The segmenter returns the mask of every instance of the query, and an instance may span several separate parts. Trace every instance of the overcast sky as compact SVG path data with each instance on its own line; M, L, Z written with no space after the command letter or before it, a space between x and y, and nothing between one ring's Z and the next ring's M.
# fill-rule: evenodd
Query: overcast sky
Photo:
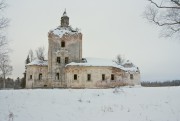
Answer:
M140 68L142 81L150 81L176 79L180 79L180 40L159 38L159 28L147 22L142 16L144 9L149 3L145 0L78 0L6 0L8 7L5 12L6 16L11 19L7 32L9 41L11 40L10 46L13 51L11 54L11 62L14 69L12 78L22 77L25 69L25 62L29 49L33 49L34 50L40 46L44 46L48 51L48 39L47 35L49 30L55 28L60 25L60 19L66 7L67 14L70 18L70 25L75 28L76 27L80 28L83 35L83 57L90 57L114 59L117 54L121 54L125 56L125 58L130 60Z

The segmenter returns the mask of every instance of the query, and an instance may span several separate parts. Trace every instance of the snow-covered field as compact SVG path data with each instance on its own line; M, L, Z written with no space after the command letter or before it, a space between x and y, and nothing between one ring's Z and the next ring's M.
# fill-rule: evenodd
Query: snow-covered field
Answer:
M0 121L180 121L180 87L135 87L131 88L127 87L123 87L115 91L115 89L45 89L23 90L0 90Z

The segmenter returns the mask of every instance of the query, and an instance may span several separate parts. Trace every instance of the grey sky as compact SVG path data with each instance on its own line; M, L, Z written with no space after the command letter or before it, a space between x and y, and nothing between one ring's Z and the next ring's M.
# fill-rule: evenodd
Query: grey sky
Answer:
M10 25L8 29L8 36L11 41L10 46L13 51L11 58L14 69L12 77L22 77L25 68L24 66L24 62L27 56L29 49L35 49L40 46L44 46L48 51L48 39L47 34L50 29L53 29L60 24L60 18L65 8L70 19L70 25L75 28L76 27L80 28L83 34L83 57L95 57L113 59L118 54L123 54L126 58L130 60L139 67L141 71L142 79L146 81L151 80L157 80L180 79L180 43L177 39L174 40L159 38L159 28L148 23L142 16L143 11L148 3L146 0L75 0L6 0L9 6L5 12L7 17L11 19Z

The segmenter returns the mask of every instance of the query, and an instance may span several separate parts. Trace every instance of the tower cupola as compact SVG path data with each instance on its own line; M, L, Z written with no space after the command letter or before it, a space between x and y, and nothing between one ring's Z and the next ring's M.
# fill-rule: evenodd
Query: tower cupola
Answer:
M69 17L67 15L66 10L65 10L61 18L61 27L68 27L69 25Z

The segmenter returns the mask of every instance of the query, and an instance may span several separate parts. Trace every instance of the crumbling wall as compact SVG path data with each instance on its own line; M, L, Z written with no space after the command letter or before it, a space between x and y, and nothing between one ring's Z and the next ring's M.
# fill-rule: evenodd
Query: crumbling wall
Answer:
M124 86L128 84L127 80L128 77L126 76L124 71L120 69L112 67L94 66L68 66L65 71L66 73L67 87L78 88L107 88L119 86ZM91 80L89 81L88 82L87 75L90 74L91 74ZM74 74L77 74L77 80L74 80ZM104 80L102 80L102 74L106 75ZM115 75L114 76L114 80L111 79L111 74Z
M32 65L34 66L30 65L32 66L27 66L26 73L26 88L35 88L47 86L47 87L51 87L51 82L49 82L47 77L48 73L48 67L46 66L42 66ZM42 75L42 79L39 79L39 74L41 73ZM31 76L32 74L32 78L31 80Z
M81 33L69 34L65 34L61 37L57 36L52 33L49 33L49 42L48 59L48 80L53 82L53 87L66 87L67 83L65 79L65 72L64 70L65 66L67 63L65 63L65 57L68 57L68 63L72 62L81 62L82 58L82 35ZM65 47L61 47L61 43L62 41L65 42ZM57 57L60 57L60 63L57 63ZM56 74L59 73L59 77L58 81L56 78Z

